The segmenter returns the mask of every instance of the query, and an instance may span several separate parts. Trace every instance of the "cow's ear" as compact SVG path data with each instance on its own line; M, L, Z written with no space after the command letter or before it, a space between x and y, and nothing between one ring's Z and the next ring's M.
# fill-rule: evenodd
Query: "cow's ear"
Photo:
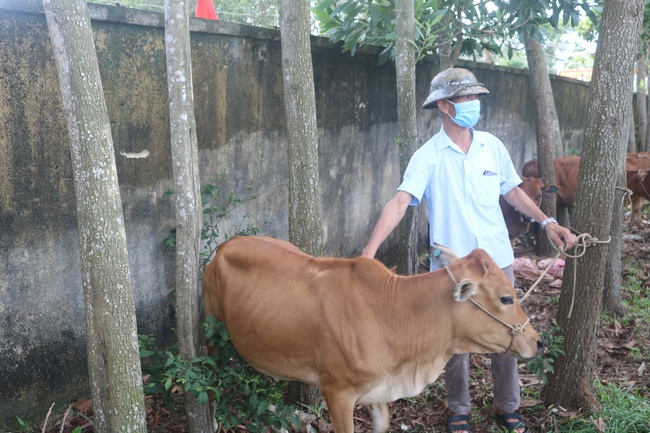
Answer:
M460 283L453 288L453 294L455 302L464 302L476 294L477 289L477 285L475 282L468 279L463 279Z
M449 248L436 243L430 247L430 256L437 269L441 269L449 265L458 258L454 252Z
M560 187L554 184L548 184L550 185L545 185L541 190L547 193L557 193L560 189Z

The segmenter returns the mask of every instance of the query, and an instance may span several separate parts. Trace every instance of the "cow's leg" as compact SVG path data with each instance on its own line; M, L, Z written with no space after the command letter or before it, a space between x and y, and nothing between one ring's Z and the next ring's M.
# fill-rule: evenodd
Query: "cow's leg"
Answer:
M634 226L641 221L641 213L642 201L640 195L633 195L631 200L632 202L632 207L630 219L630 226Z
M335 433L354 433L353 411L356 398L349 393L331 389L321 389L323 395L327 403L328 409Z
M388 409L386 404L380 403L382 404L374 404L367 406L370 413L373 426L373 433L384 433L388 430L389 426L389 414Z

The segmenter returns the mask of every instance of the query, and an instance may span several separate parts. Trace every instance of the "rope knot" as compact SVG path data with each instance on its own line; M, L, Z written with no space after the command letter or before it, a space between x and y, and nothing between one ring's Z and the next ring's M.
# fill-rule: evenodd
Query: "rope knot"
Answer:
M523 334L525 328L528 324L530 320L528 319L522 324L516 324L512 325L511 330L511 334L513 337L518 336Z

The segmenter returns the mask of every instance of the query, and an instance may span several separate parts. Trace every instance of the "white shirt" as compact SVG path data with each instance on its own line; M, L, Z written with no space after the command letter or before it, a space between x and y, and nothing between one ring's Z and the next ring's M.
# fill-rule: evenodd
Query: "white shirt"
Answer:
M499 204L499 195L505 194L522 182L503 143L491 134L472 130L472 142L466 154L452 142L442 127L440 132L419 148L412 157L406 170L403 181L398 190L408 192L414 197L410 205L416 206L425 198L430 227L430 244L436 243L449 247L461 258L476 248L484 248L501 268L512 265L514 257L507 230Z

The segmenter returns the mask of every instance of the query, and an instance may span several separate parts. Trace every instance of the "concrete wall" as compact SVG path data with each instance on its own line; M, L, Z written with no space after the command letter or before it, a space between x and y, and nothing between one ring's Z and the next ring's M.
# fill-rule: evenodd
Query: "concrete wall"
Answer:
M18 416L42 419L53 401L60 407L88 392L84 337L84 317L71 163L55 68L45 21L38 1L0 0L0 429ZM175 318L169 296L174 287L173 258L162 246L173 224L173 201L165 192L172 184L162 15L122 8L91 5L96 46L112 130L124 211L140 333L155 333L161 340L169 339ZM248 184L259 197L238 209L237 218L249 212L266 234L287 239L287 164L279 31L193 19L192 48L193 72L202 182L221 174L223 189L243 195ZM313 38L313 57L320 146L319 156L326 254L352 257L361 251L381 210L399 183L394 66L377 66L377 50L365 50L351 58L322 38ZM492 91L484 100L479 128L493 132L505 142L518 169L536 153L535 128L526 72L472 63L463 63ZM583 83L553 78L553 84L566 146L580 147L588 89ZM418 111L419 142L423 142L440 128L438 111ZM433 62L423 62L417 71L418 105L426 98L430 80L437 71ZM391 240L379 254L389 261L395 250Z

